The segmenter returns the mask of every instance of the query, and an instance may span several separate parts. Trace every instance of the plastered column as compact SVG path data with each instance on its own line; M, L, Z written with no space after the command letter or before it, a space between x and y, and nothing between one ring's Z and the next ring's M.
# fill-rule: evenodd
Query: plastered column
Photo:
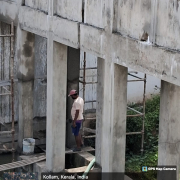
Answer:
M46 118L47 116L46 129L46 170L50 172L59 172L65 168L65 145L66 133L65 135L66 129L66 112L67 78L67 46L61 44L54 41L51 27L50 23L52 20L54 12L55 2L54 0L49 0L48 18L47 19L49 27L49 31L47 35L47 113Z
M98 74L97 97L97 124L96 135L97 133L96 142L96 160L98 164L102 166L102 172L124 172L125 168L125 155L126 133L126 117L127 95L127 68L104 60L99 58L98 61ZM112 177L107 176L102 179L111 179Z
M50 33L48 40L47 67L47 115L46 138L46 163L47 171L55 172L59 172L65 168L65 142L66 134L65 136L66 128L66 106L67 74L67 46L53 41Z
M33 136L33 95L34 75L34 45L35 37L32 33L25 31L21 30L18 26L17 31L17 49L18 67L18 71L17 75L18 79L19 107L19 117L18 124L19 128L18 135L18 149L21 153L22 151L22 143L24 138L32 138Z
M167 165L174 166L172 165L177 166L178 170L177 171L177 180L180 178L180 171L179 173L180 165L180 87L164 81L161 81L161 87L160 108L159 129L159 133L158 154L158 165L167 166ZM158 180L160 180L163 178L160 176L158 176ZM171 179L171 175L169 173L169 179Z
M98 58L97 61L97 91L96 112L96 146L95 150L96 162L100 167L102 165L101 160L101 148L102 132L102 128L103 110L104 98L104 94L105 72L105 60L100 58Z

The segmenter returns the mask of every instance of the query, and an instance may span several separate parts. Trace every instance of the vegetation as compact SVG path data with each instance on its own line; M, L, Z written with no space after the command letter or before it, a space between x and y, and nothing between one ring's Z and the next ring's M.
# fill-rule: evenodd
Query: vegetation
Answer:
M159 119L160 97L161 96L157 95L146 101L145 116L145 125L144 123L145 128L144 141L144 151L142 155L141 154L141 142L142 136L140 135L127 135L126 138L126 165L125 170L126 174L134 180L153 180L157 179L156 171L149 171L146 173L142 173L142 166L157 166L158 156L158 135ZM127 132L140 132L142 129L142 117L130 117L132 118L127 118ZM93 139L87 139L85 140L85 144L90 146L95 147L95 138L91 138ZM133 105L128 105L131 107L141 112L142 112L143 108L142 109L142 104L137 104ZM90 126L91 129L95 128L95 120ZM127 114L138 114L132 111L128 111Z
M145 124L144 145L144 151L142 155L141 154L141 140L142 136L140 135L128 135L126 139L126 171L128 175L134 179L136 178L139 180L144 179L148 180L152 180L156 179L156 172L152 171L148 171L147 173L142 173L142 166L157 166L158 154L158 135L159 117L160 99L159 95L157 95L146 101L145 120ZM132 117L127 119L127 132L140 132L142 128L142 117ZM142 111L142 105L140 108L140 104L130 106L139 111ZM128 114L134 114L134 112L132 111L128 111Z

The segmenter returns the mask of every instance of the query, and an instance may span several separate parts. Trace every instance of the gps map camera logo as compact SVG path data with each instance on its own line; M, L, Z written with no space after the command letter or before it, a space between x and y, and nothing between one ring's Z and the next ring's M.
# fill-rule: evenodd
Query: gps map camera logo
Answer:
M147 166L143 166L142 169L143 172L147 172Z

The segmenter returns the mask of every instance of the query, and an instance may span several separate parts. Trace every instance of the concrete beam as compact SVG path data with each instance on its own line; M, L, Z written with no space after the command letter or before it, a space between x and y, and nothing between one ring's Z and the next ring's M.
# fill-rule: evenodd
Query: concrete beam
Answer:
M81 32L80 39L80 47L83 51L91 53L99 57L103 58L104 52L104 46L103 44L105 36L105 31L102 29L98 28L94 28L94 27L82 24L80 24L80 34Z
M47 138L46 147L46 157L47 161L46 162L47 170L53 172L59 172L65 168L65 140L66 134L65 136L66 126L66 101L67 89L66 91L67 85L67 46L60 44L56 42L53 42L52 38L52 34L49 34L48 40L48 44L47 49L48 49L47 60L47 116L47 121L46 134Z
M48 28L47 19L47 15L44 13L25 6L21 6L23 7L20 7L19 14L18 16L21 29L28 31L41 36L46 37L47 35Z
M21 29L28 31L41 36L46 37L49 31L53 32L53 39L57 42L76 48L80 47L79 46L79 24L76 22L54 16L49 16L43 12L24 6L23 5L20 9L19 16L18 16ZM66 31L63 30L66 29Z
M180 130L179 132L180 126L180 120L179 122L180 113L179 108L180 110L180 87L169 83L164 81L161 81L161 92L160 107L159 128L159 132L158 153L158 165L167 166L177 166L177 179L179 179L180 177ZM170 179L172 178L172 177L171 173L169 173L168 177L165 178ZM158 176L158 180L160 180L163 178L160 176Z
M19 119L18 124L19 128L18 135L18 148L21 153L22 149L22 143L24 138L32 138L33 136L33 94L34 74L34 49L35 35L31 33L21 30L18 26L17 35L17 51L18 67L19 67L17 75L18 79L18 83L19 101Z
M53 30L54 38L53 36L54 41L61 43L74 48L79 48L79 23L65 19L57 17L58 16L53 16L52 21L50 21L50 27L52 27L52 32Z
M110 55L111 59L114 63L128 67L141 72L147 73L147 74L161 79L172 83L180 86L180 65L179 61L180 57L180 52L163 47L156 46L149 43L145 43L129 37L123 36L117 33L112 33L111 35L107 35L107 33L101 29L86 25L80 25L80 30L81 34L80 39L80 48L84 51L94 54L99 57L103 58L107 57L107 51Z

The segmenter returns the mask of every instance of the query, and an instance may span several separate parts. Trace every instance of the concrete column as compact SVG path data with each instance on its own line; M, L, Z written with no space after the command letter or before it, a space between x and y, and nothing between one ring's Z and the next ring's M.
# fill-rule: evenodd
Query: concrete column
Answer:
M53 34L49 33L47 49L48 49L47 56L47 115L46 138L46 163L47 171L55 172L59 172L65 168L65 142L66 134L65 136L66 126L66 112L67 78L67 46L53 41L52 35Z
M80 64L80 49L76 49L69 47L68 48L68 53L67 70L67 94L69 93L71 89L76 89L78 92L79 90L79 82ZM66 127L66 145L68 148L72 148L75 144L76 146L74 135L72 135L71 124L72 123L67 122ZM74 101L70 98L72 97L68 97L67 102L67 119L71 119L71 110L73 102Z
M179 121L180 113L180 87L164 81L161 81L161 91L160 108L160 112L159 133L158 154L158 165L162 165L165 166L169 165L173 165L177 166L177 180L180 178L180 119ZM162 179L162 177L158 175L158 180ZM169 178L166 179L171 179L171 173L169 173Z
M18 83L19 103L19 119L18 124L19 128L18 137L18 149L21 153L22 149L22 144L23 138L26 138L33 137L33 94L34 74L34 44L35 38L34 34L21 30L18 26L17 33L17 49L18 67L18 71L17 75L18 79Z
M103 110L104 94L105 72L105 61L103 59L99 58L98 57L97 64L97 89L96 108L96 146L95 153L96 159L96 163L100 166L102 165L101 160L101 148L102 132L102 128Z
M56 11L56 3L57 5L56 0L49 0L48 3L49 4L48 9L48 14L49 16L53 16Z
M98 74L97 97L97 127L96 131L97 135L96 140L96 162L102 166L102 172L125 172L125 155L126 133L126 117L127 95L127 68L107 61L105 61L99 58L98 61Z

